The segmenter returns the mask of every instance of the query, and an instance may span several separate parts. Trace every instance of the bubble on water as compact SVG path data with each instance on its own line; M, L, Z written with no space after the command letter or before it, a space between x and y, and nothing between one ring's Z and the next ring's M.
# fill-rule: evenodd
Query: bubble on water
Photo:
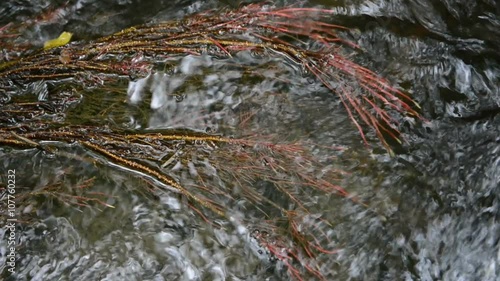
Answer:
M175 95L174 95L176 103L177 102L181 102L185 99L185 95L183 94L177 94Z

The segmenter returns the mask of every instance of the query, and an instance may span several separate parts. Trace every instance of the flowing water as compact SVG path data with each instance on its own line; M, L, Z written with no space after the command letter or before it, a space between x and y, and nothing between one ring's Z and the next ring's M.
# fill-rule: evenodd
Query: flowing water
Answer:
M367 135L371 147L366 147L338 99L300 67L278 56L262 57L247 51L226 59L203 56L172 57L165 66L146 77L140 77L129 83L110 87L90 87L83 92L67 92L66 97L81 101L70 105L64 116L46 116L50 118L64 118L72 124L110 124L128 129L190 128L239 137L250 133L313 144L315 156L349 174L341 185L369 207L338 196L301 198L314 212L334 223L326 228L338 253L319 256L326 280L500 280L500 113L500 3L493 0L387 1L347 0L343 1L311 0L306 5L333 9L332 22L352 28L340 35L358 44L362 51L351 53L355 61L375 71L401 87L419 102L426 123L403 118L400 125L407 143L395 148L396 155L392 157L378 145L375 135ZM233 211L226 220L218 219L216 228L202 219L174 193L163 192L152 196L152 184L139 175L115 166L79 146L54 143L55 153L33 149L22 150L0 147L1 182L7 182L7 170L15 169L18 194L50 185L49 192L35 195L17 210L27 220L17 224L16 274L8 273L9 229L0 230L0 278L7 280L290 280L285 270L275 268L271 255L262 251L256 241L264 234L253 231L260 222L254 211L230 206ZM75 34L75 40L91 40L143 22L177 19L192 13L223 6L238 7L231 1L147 1L131 0L97 1L91 0L61 1L3 1L0 5L0 27L12 22L37 20L17 41L39 46L67 29ZM65 204L64 193L101 199L115 208L97 204L95 208ZM46 95L47 86L34 85L25 92L26 100L36 100ZM249 113L254 121L243 127L236 118ZM46 12L49 5L60 8ZM15 54L3 51L2 57ZM294 4L289 0L279 5Z

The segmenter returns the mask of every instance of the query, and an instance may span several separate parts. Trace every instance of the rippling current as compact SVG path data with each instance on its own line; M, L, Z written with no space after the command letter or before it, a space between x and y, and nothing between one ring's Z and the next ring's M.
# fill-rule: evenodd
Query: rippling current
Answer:
M347 0L343 1L309 0L306 5L334 9L333 22L349 27L341 36L358 44L362 51L353 53L353 59L400 86L419 102L426 123L403 118L401 126L407 143L396 148L396 155L391 157L377 145L374 135L367 136L373 145L366 148L339 101L298 67L283 60L263 58L246 51L231 59L188 56L171 59L176 71L163 70L121 86L120 93L90 90L89 95L105 95L100 102L112 108L116 100L127 100L129 105L126 113L100 112L89 98L81 101L101 119L131 129L185 127L231 135L243 134L246 130L264 135L273 133L313 143L318 146L317 156L333 160L332 164L350 173L341 186L369 204L369 208L341 198L317 198L308 202L315 213L321 213L335 224L327 229L339 251L332 255L320 255L326 280L500 280L500 50L500 3L493 0L385 1ZM226 220L215 221L216 228L200 218L175 194L162 193L155 198L147 191L152 185L135 174L93 160L96 156L78 146L59 145L66 157L32 149L23 150L0 146L1 183L5 186L8 169L16 169L18 192L54 185L73 192L92 178L92 192L106 194L105 202L115 208L74 208L62 203L56 189L51 195L38 196L18 211L31 219L17 226L16 274L8 273L8 228L0 230L0 278L11 280L284 280L291 279L259 242L269 234L259 229L259 221L236 206ZM46 39L57 37L62 30L71 30L79 40L89 40L144 22L174 19L210 8L238 5L229 1L147 1L131 0L97 1L91 0L59 1L3 1L0 5L0 26L35 18L51 4L59 8L18 38L40 47ZM258 121L252 128L237 128L234 116L252 111ZM244 70L234 65L245 65L264 77L257 80L244 79ZM68 112L67 120L79 124L82 111L76 106ZM339 151L324 156L321 146L340 147ZM295 1L277 1L279 5L290 5ZM5 61L7 53L3 52L0 56Z

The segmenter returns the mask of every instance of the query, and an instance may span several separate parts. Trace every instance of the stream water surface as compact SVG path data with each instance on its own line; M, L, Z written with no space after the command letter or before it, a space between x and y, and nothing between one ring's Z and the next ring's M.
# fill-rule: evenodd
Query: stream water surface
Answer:
M83 93L67 92L80 102L68 106L64 116L50 116L46 118L64 118L73 125L99 124L131 129L191 128L235 137L251 134L280 136L281 139L310 144L316 157L348 174L341 185L359 201L336 196L299 198L314 213L333 223L322 228L332 240L336 253L318 256L325 280L500 280L500 49L500 3L493 0L394 0L310 0L300 5L333 9L332 22L352 28L339 35L359 45L361 50L350 52L353 60L383 76L412 96L420 105L425 122L402 117L400 124L406 143L396 147L393 158L378 143L375 135L367 134L369 146L365 145L338 98L298 66L282 58L257 56L251 52L242 52L231 58L224 59L207 56L175 56L168 62L176 71L166 68L126 84L103 88L91 87ZM56 154L38 150L0 147L0 180L5 187L8 170L16 170L16 185L18 194L46 186L54 186L53 190L30 199L16 210L27 220L17 224L16 235L17 245L15 274L8 272L9 228L0 229L0 280L291 280L289 274L272 261L272 255L259 248L255 230L262 223L254 210L230 206L233 211L226 220L216 219L217 228L200 218L176 193L151 194L152 184L139 175L109 164L106 160L79 146L54 143ZM129 0L11 1L0 2L0 26L35 19L41 21L19 36L19 41L38 46L65 31L73 32L76 40L90 40L142 23L176 19L211 8L239 6L231 1L151 1ZM87 184L92 188L86 195L107 194L98 198L114 208L97 205L93 208L65 204L58 192L79 190ZM32 93L25 94L35 99L44 94L44 86L33 85ZM234 120L250 113L253 121L244 126ZM276 5L297 4L293 1L277 1ZM268 194L276 203L286 204ZM0 57L5 60L8 52L4 51ZM46 12L48 6L60 8ZM139 91L146 86L152 91Z

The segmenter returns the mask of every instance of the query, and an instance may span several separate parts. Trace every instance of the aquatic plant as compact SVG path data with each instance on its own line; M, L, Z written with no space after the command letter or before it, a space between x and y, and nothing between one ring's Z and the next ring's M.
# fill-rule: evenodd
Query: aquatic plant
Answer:
M0 64L0 85L6 88L14 82L24 84L35 80L56 81L67 78L74 78L84 83L102 83L117 76L139 77L147 75L156 64L175 54L191 54L196 55L207 54L218 57L230 57L241 50L248 50L268 56L277 56L285 58L302 67L304 74L310 73L319 79L324 85L340 98L350 118L354 123L366 144L365 131L359 121L372 128L384 146L390 150L386 137L399 141L398 122L393 113L419 118L419 114L413 108L419 106L407 95L373 72L357 64L341 54L342 45L356 49L356 45L338 37L335 30L347 30L347 28L322 21L333 11L313 8L296 8L292 7L276 8L260 4L252 4L233 11L211 11L197 14L180 21L148 24L132 27L92 42L74 42L67 45L34 52L19 59Z
M414 108L418 105L407 95L373 72L357 64L342 54L342 48L358 49L356 45L339 37L336 32L347 28L326 22L332 12L324 9L291 7L277 8L262 4L251 4L236 10L210 11L188 17L181 21L154 23L131 27L106 37L89 42L74 42L61 46L53 44L42 50L26 50L24 55L0 64L0 84L4 96L12 96L25 87L44 87L37 81L51 82L59 92L49 93L57 102L14 102L9 98L1 101L0 125L0 144L17 147L30 147L53 153L49 141L81 145L111 163L139 173L160 189L178 192L193 210L210 224L214 217L229 217L232 210L228 208L241 198L256 208L264 223L248 235L267 251L271 263L280 262L292 278L305 281L306 275L325 280L324 274L314 260L318 255L335 253L334 244L322 228L331 224L312 214L299 198L319 194L349 197L348 193L338 185L343 174L314 158L305 144L284 142L274 135L267 141L261 136L245 136L234 138L189 130L133 131L108 126L72 125L63 119L58 121L43 119L48 106L53 114L64 113L69 103L79 104L80 99L64 93L68 84L75 85L75 89L96 86L104 87L109 83L131 78L146 77L172 55L209 55L220 58L230 57L242 51L251 51L257 55L279 57L301 67L303 74L314 76L341 101L364 141L368 143L363 123L372 129L385 147L391 150L386 138L399 140L397 114L420 117ZM71 201L80 206L87 206L93 202L106 206L106 202L94 197L62 194L51 192L54 187L48 187L39 192L58 196L60 200ZM182 182L167 168L176 163L193 178L189 183ZM264 194L270 188L289 204L279 204ZM0 31L7 35L9 26L4 26ZM315 224L304 227L312 219ZM248 122L246 115L240 123Z

